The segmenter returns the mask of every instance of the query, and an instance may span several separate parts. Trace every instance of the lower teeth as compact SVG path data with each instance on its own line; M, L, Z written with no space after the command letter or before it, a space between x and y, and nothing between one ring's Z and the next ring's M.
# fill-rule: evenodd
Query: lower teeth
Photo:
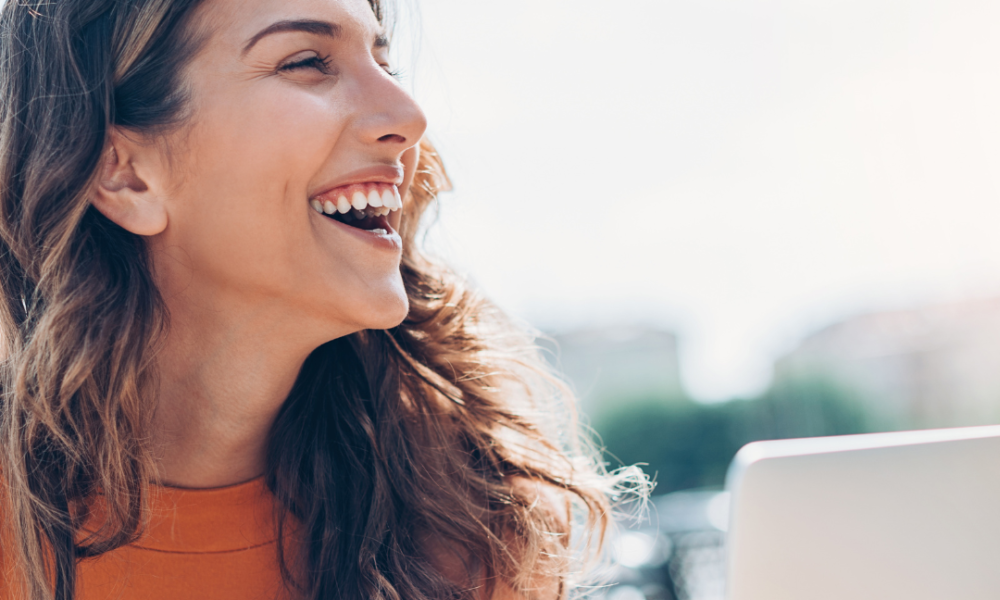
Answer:
M385 235L387 234L387 230L383 228L378 228L370 230L373 234L374 233L381 235Z

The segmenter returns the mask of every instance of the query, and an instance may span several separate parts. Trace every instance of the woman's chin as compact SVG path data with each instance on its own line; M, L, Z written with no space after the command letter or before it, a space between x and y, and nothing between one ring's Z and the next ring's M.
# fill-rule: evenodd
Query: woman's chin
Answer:
M380 330L395 328L403 322L409 313L409 302L401 280L397 285L392 285L378 294L374 294L363 303L363 307L356 312L356 322L359 329Z
M377 316L377 318L373 318L373 324L366 329L378 329L382 330L395 328L403 322L409 313L409 304L405 295L403 295L401 301L396 303L392 307L388 307Z
M324 337L332 335L332 339L358 331L391 329L400 325L409 313L409 301L401 274L397 269L394 273L363 279L348 279L343 283L333 280L326 281L323 287L315 288L309 293L308 310L310 317L301 323L312 323L303 325Z

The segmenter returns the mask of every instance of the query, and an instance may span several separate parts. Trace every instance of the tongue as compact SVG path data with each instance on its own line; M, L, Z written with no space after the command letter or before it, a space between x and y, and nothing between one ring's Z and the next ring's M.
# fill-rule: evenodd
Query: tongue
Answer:
M385 216L374 216L360 219L347 218L338 219L350 226L365 230L384 229L388 230L389 226Z

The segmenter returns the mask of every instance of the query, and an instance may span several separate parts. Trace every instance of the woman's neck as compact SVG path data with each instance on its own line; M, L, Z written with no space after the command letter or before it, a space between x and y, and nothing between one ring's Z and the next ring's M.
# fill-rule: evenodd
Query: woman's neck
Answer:
M307 356L322 341L289 333L302 328L288 326L287 319L259 306L242 311L228 302L219 303L193 302L188 298L177 302L167 302L170 313L170 329L157 361L160 381L158 403L155 411L152 430L153 449L159 465L159 483L177 487L200 488L221 487L253 479L263 473L269 431Z

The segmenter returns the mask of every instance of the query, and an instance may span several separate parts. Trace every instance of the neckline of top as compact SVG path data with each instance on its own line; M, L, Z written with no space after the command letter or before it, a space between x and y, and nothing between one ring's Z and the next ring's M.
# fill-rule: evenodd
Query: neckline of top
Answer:
M277 502L261 476L249 481L225 487L197 489L150 485L150 518L144 534L133 546L142 549L176 553L223 553L244 550L274 542L277 538ZM93 507L87 530L94 531L103 521L103 513L99 502Z

